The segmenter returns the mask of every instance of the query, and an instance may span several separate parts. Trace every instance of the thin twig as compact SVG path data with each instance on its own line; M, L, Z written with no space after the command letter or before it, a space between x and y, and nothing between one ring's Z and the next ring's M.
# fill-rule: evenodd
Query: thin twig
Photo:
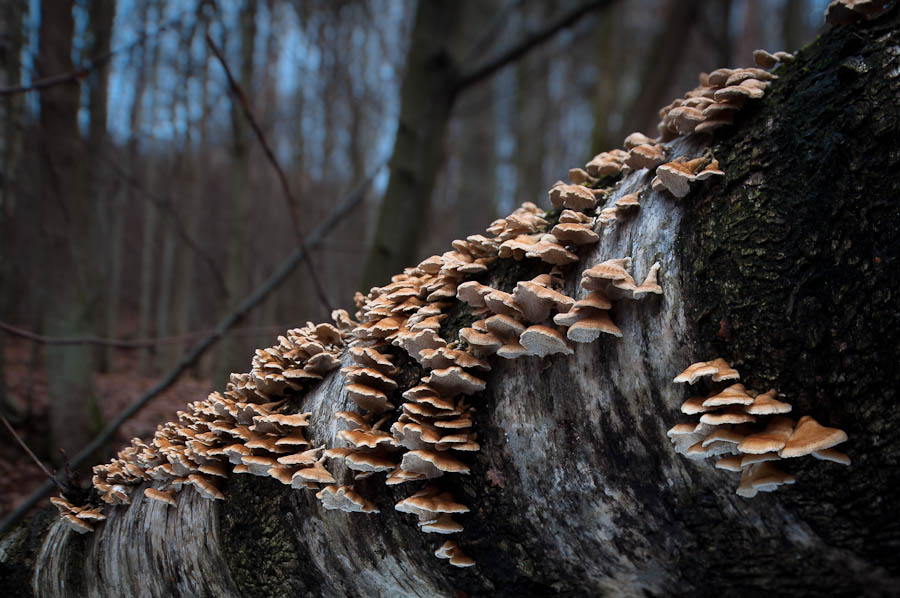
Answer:
M58 489L62 493L64 492L65 488L37 457L30 449L4 416L0 416L0 418L7 429L17 442L28 455L41 469Z
M222 53L207 31L206 40L208 45L224 69L231 90L241 106L245 116L260 143L267 158L276 172L291 212L292 222L300 249L305 247L304 236L300 226L301 208L299 203L292 193L286 176L269 145L263 132L254 116L245 93L234 77ZM303 251L303 258L319 299L328 314L331 310L331 305L311 258L309 251Z
M151 348L164 345L180 344L214 332L214 328L177 335L144 339L128 340L108 338L93 336L54 337L37 334L28 330L0 321L0 329L12 335L47 345L92 345L111 348L124 349L132 349ZM265 327L248 327L231 329L228 333L232 335L245 335L249 336L265 332L271 332L285 330L287 326L267 326Z
M493 59L480 66L475 67L471 72L462 74L457 80L453 88L453 93L459 93L490 76L500 69L515 61L532 49L548 40L559 31L575 24L581 17L590 12L612 5L616 0L590 0L573 9L556 20L548 24L545 28L530 35Z
M283 282L303 259L305 254L319 245L343 218L347 216L364 198L363 191L387 164L386 159L354 188L310 234L306 245L298 246L269 278L253 291L237 309L223 319L215 330L194 347L188 355L156 385L132 403L87 446L78 453L71 463L72 468L78 468L84 461L108 442L121 425L140 410L153 398L168 388L207 351L211 348L220 337ZM47 481L21 503L0 524L0 537L14 525L55 486Z

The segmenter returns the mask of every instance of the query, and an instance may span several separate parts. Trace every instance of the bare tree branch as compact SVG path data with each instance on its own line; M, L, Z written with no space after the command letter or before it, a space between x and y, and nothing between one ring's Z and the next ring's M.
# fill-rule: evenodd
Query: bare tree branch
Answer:
M543 29L529 35L498 56L482 65L474 68L471 72L462 74L457 80L453 88L453 93L459 93L490 76L502 68L515 61L537 46L547 41L558 32L573 25L583 16L593 11L612 5L617 0L591 0L578 6L549 24Z
M54 485L58 488L61 493L65 492L65 488L37 457L30 449L4 416L0 416L0 418L7 429L21 447L28 455L39 467L47 476Z
M0 321L0 329L11 335L30 340L44 345L82 345L86 344L121 349L130 349L151 348L163 345L180 344L213 333L214 329L201 330L178 335L134 340L114 339L94 336L52 337L38 334L23 328ZM273 332L287 329L291 326L267 326L265 327L248 327L231 329L228 333L232 335L245 335L250 336L265 332Z
M246 117L263 149L267 158L276 172L291 212L292 222L300 249L306 249L306 245L300 225L301 213L301 206L291 191L286 177L267 141L265 136L252 112L249 102L242 88L234 78L221 50L216 45L207 31L206 40L208 45L222 66L228 79L230 89L239 102ZM308 251L303 250L302 257L307 267L318 298L327 312L330 312L332 304L329 300Z
M121 425L143 408L152 399L173 385L181 375L206 353L221 337L280 285L305 258L306 254L320 245L337 224L351 212L364 198L364 190L387 164L386 159L354 188L310 234L306 243L298 246L265 281L254 290L235 310L226 316L212 332L197 344L162 380L132 403L91 442L75 456L71 463L72 468L77 468L110 440ZM46 482L35 491L0 523L0 536L16 523L54 487L54 483Z

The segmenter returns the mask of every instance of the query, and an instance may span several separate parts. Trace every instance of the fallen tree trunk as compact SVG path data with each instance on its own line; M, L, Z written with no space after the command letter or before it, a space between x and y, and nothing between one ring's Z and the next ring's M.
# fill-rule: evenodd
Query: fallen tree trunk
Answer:
M312 494L249 475L228 478L225 502L206 501L193 492L179 493L177 510L135 495L131 506L116 508L95 533L80 537L46 516L18 527L0 545L5 595L68 596L368 596L675 595L690 594L896 595L900 577L900 520L896 516L900 479L896 390L900 385L899 278L894 274L900 261L900 10L872 22L833 30L784 67L759 106L745 108L734 128L717 134L712 150L726 176L680 199L650 190L647 170L636 171L619 181L614 197L644 189L638 213L602 229L601 240L567 276L564 292L575 297L581 269L607 259L631 256L638 274L659 260L663 296L616 304L612 317L625 335L575 347L575 355L493 361L486 391L473 398L481 450L470 459L471 474L437 479L471 509L459 541L478 566L457 570L431 556L437 543L392 506L412 491L404 485L387 488L373 477L357 483L357 490L377 503L380 515L325 511ZM671 379L691 362L722 356L740 370L745 386L763 391L772 386L786 394L796 413L848 431L852 467L795 458L785 466L798 483L751 499L735 495L736 475L676 455L665 431L684 418L678 410L687 393ZM302 410L312 412L310 438L333 447L339 427L330 414L351 407L340 374L333 374L305 397ZM695 156L704 151L699 136L672 142L674 154ZM506 290L526 269L520 265L496 275Z

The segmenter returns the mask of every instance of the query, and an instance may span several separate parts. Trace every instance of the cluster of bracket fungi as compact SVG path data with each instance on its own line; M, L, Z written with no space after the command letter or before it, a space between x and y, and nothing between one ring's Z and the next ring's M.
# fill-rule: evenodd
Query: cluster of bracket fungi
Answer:
M775 388L763 393L747 389L740 383L732 383L726 387L714 389L705 396L692 396L681 405L681 412L688 415L699 415L699 423L678 423L667 432L677 452L691 459L717 458L715 468L742 473L736 494L750 498L761 492L770 492L785 484L794 484L795 478L774 466L776 461L808 455L849 466L851 458L832 447L847 441L847 435L843 430L823 426L810 416L803 416L797 422L784 414L792 412L792 405L778 398ZM740 374L721 357L711 361L694 363L673 379L675 383L694 384L707 376L715 383L728 383L740 379Z
M464 528L453 517L470 509L431 481L445 474L467 474L466 454L480 450L472 418L491 360L573 353L573 343L591 343L602 335L623 336L609 314L614 302L664 292L658 281L659 264L651 265L639 285L631 274L631 257L611 258L581 272L581 298L560 293L566 273L582 260L577 253L599 241L601 229L637 216L642 200L636 192L613 199L611 185L620 175L642 168L653 174L652 188L683 198L693 182L724 174L710 153L691 159L667 159L669 141L684 135L709 133L732 122L734 114L747 102L760 99L775 75L765 69L793 59L788 53L755 52L758 68L718 70L701 76L699 86L660 111L659 138L631 133L624 148L596 155L585 167L569 170L570 183L557 182L550 190L551 213L528 203L490 225L485 234L454 241L452 250L425 260L364 295L357 293L355 319L341 309L331 314L335 324L312 324L286 332L277 346L258 351L248 374L233 375L224 394L215 392L179 413L178 421L161 425L149 443L135 439L111 463L94 467L93 483L99 500L111 506L128 504L139 488L148 500L176 507L176 493L190 486L207 499L224 499L218 480L240 473L272 477L293 488L314 490L325 509L378 514L376 505L356 491L355 480L384 473L385 486L422 481L426 484L395 505L396 510L415 515L422 533L456 534ZM342 369L346 394L358 410L332 414L347 425L337 434L346 446L313 446L304 434L311 413L297 413L297 399L325 375L339 367L345 352L354 363ZM481 283L499 260L537 260L545 271L505 292ZM75 506L63 499L53 499L67 524L83 534L105 517L98 505ZM670 431L678 451L687 454L697 445L708 455L721 449L726 429L720 427L687 446L688 433ZM475 565L454 540L443 543L434 554L461 568ZM463 303L474 321L468 326L442 334L442 322ZM416 384L403 386L395 379L401 364L413 358L425 373ZM743 469L752 489L770 489L753 483L772 466L764 462ZM721 467L737 467L737 455L719 461ZM769 394L749 397L760 403ZM798 433L805 425L800 421L791 433ZM699 433L691 423L690 439Z

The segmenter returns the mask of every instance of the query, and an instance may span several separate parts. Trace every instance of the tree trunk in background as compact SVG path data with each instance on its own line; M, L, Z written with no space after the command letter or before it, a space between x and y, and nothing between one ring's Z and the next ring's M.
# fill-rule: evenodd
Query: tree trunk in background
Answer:
M894 271L900 260L900 178L900 139L898 55L900 7L888 15L869 24L835 29L783 67L761 103L747 106L732 129L722 129L712 148L726 174L722 181L698 186L682 201L650 190L646 171L633 172L619 182L612 197L644 189L639 214L608 229L566 277L565 292L575 294L580 269L610 258L630 255L640 275L658 259L663 296L619 302L611 313L625 335L576 347L574 356L494 362L486 391L472 398L481 451L468 458L471 475L437 479L473 511L458 518L466 527L458 541L477 567L456 570L430 554L445 539L419 533L411 516L398 514L392 505L414 488L385 491L376 475L356 484L359 491L376 501L380 515L325 512L311 495L253 476L231 476L225 486L225 502L203 501L194 491L181 491L176 510L136 497L130 506L115 508L92 535L80 536L40 517L12 532L4 542L3 578L12 595L65 596L416 596L667 595L895 596L900 578L900 520L895 516L900 493L897 395L900 384L900 315L895 308L900 282ZM847 431L853 465L847 468L809 458L783 462L798 482L749 500L735 495L736 475L675 455L665 432L671 425L688 419L678 407L691 392L671 379L690 362L722 355L739 369L748 388L783 390L796 411ZM348 406L340 374L333 374L306 396L300 408L314 413L309 436L316 443L335 442L337 426L325 415ZM702 137L670 143L671 154L694 156L704 150ZM11 585L15 575L34 582L33 588Z
M807 20L807 15L810 9L809 0L786 0L783 12L782 31L783 49L790 52L798 50L808 39L810 35Z
M185 225L188 230L195 230L197 222L203 217L196 205L197 199L207 193L209 167L208 156L204 149L208 147L209 97L209 47L204 43L203 59L199 66L189 62L188 72L192 72L195 66L199 67L201 115L197 124L197 143L191 142L190 127L186 152L190 166L189 170L191 174L188 190L190 202L185 212ZM196 299L194 294L196 263L193 251L184 251L180 260L177 275L175 317L176 334L183 335L191 331L198 322L204 322L208 314L204 314L204 318L197 318L194 309ZM186 352L195 340L178 346L179 353ZM201 37L206 33L208 24L204 21L200 26Z
M109 246L110 271L107 290L107 330L114 332L119 331L119 317L121 305L124 243L125 237L124 233L127 211L137 211L140 201L148 201L139 197L137 191L132 185L124 183L116 194L112 207ZM143 116L143 99L147 84L147 49L145 43L134 49L131 66L136 78L129 116L129 130L132 134L128 142L126 152L128 163L132 170L131 177L139 184L144 178L144 173L140 171L139 151L136 133ZM139 9L140 21L146 30L148 22L149 0L140 0ZM106 352L106 360L111 363L116 349L108 348Z
M79 83L64 83L40 92L40 135L44 161L41 176L41 219L48 233L44 285L43 290L47 294L45 332L57 336L89 335L93 333L98 296L96 264L92 252L94 205L92 198L83 193L78 174L81 167L82 147L77 122L79 103ZM93 384L94 363L92 347L52 345L46 349L52 442L55 447L73 452L85 445L94 430L91 418L96 406ZM41 7L38 57L37 64L40 78L73 71L71 55L74 26L71 2L42 2Z
M138 325L138 337L142 339L151 337L153 328L154 304L153 300L157 267L159 260L157 241L159 212L159 207L147 197L140 197L144 213L142 218L140 287ZM146 146L146 177L144 183L150 192L159 195L161 175L164 165L161 159L161 149L152 136ZM154 122L159 99L156 87L159 75L160 40L155 40L149 65L150 73L149 89L150 93L148 112L151 122ZM139 375L145 377L152 376L154 363L152 358L154 349L150 348L140 351L138 366ZM131 130L133 147L139 147L137 138L141 137L142 120L137 120ZM156 27L161 26L165 2L160 1L156 5ZM143 102L143 96L135 96L135 102ZM138 111L138 117L143 115Z
M494 87L489 83L471 91L465 99L477 108L471 113L458 117L460 128L458 138L460 161L460 176L456 194L457 204L455 208L458 218L456 236L462 238L483 230L496 218L496 207L493 201L496 189L496 173L497 165L494 111L495 93ZM480 33L491 22L491 18L501 10L501 2L495 0L465 4L462 27L463 31ZM466 111L461 103L459 112Z
M249 171L248 149L249 145L248 126L238 99L231 96L232 143L231 148L232 168L231 172L229 216L229 229L226 248L227 263L226 270L226 283L228 290L228 300L223 306L223 314L230 312L243 297L243 290L246 283L246 223L248 211ZM257 30L256 26L257 0L245 0L240 13L240 65L239 82L250 100L253 96L254 66L254 49ZM230 373L247 359L248 355L241 355L238 349L239 345L231 335L226 335L219 343L218 363L214 381L215 388L223 389Z
M19 165L22 149L23 97L18 95L0 97L0 255L13 256L10 229L16 202L16 179L20 176ZM21 80L21 52L25 42L24 18L28 11L28 0L9 0L0 7L0 87L11 87L19 85ZM12 259L0 259L0 313L9 314L16 298L13 286L13 270ZM6 391L4 367L5 362L4 341L5 334L0 330L0 414L12 418L21 415L17 406L12 405Z
M363 274L362 288L386 284L392 275L415 263L423 223L427 222L434 183L442 163L444 138L454 98L450 93L458 71L450 50L460 24L462 4L455 0L429 0L418 3L401 91L401 104L398 128L393 154L389 163L390 175L379 214L372 245Z
M621 18L621 4L598 16L598 25L595 32L596 40L596 51L594 57L594 62L597 74L593 99L594 120L591 137L591 154L595 155L621 144L621 140L616 137L619 132L618 127L612 131L610 124L610 118L616 108L617 90L616 80L617 76L616 62L623 53L618 49L622 37L616 35L617 24Z
M91 72L87 79L89 120L87 147L87 160L82 165L85 194L96 211L97 231L111 231L115 226L117 193L103 193L109 189L109 181L104 179L104 173L109 172L100 166L105 163L108 142L107 133L109 62ZM85 55L90 59L105 55L110 51L116 4L114 0L89 0L88 5L88 45ZM92 253L97 256L98 264L103 270L100 274L100 280L109 280L112 268L110 257L115 253L108 251L108 240L105 234L91 235L92 243L97 247ZM115 337L115 331L108 328L109 320L101 315L109 312L108 294L104 293L97 311L96 330L100 337ZM98 371L109 371L109 353L102 346L94 349Z
M546 203L546 191L553 181L545 179L544 172L545 153L547 149L547 136L543 125L550 118L551 104L548 76L553 58L546 55L529 55L516 64L516 91L514 124L515 150L513 160L516 176L516 202L528 201ZM522 30L535 30L546 20L557 3L537 3L524 12ZM602 14L599 19L607 19Z
M672 84L677 77L682 60L681 52L685 44L685 39L695 22L702 4L699 0L669 0L666 16L660 20L660 30L655 36L647 52L645 62L641 70L637 95L625 115L622 126L616 138L621 139L632 132L640 131L653 137L657 136L657 131L651 129L657 120L657 110L667 103L667 95Z

